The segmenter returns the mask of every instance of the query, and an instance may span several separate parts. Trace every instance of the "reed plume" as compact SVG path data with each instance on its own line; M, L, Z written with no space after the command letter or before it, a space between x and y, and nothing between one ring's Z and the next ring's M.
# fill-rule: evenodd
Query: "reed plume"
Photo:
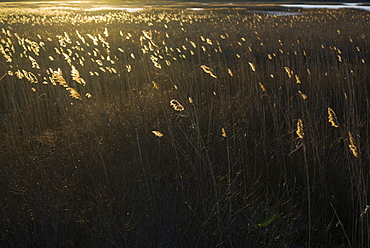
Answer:
M162 137L163 135L161 132L157 131L152 131L153 134L158 137Z
M259 83L259 85L262 91L265 92L266 92L266 90L265 86L261 83Z
M350 150L354 157L358 157L358 152L357 147L354 140L353 136L351 132L348 132L349 136L349 146Z
M183 104L182 106L177 100L173 99L170 101L170 106L171 106L175 109L173 110L179 111L180 111L180 112L184 110Z
M159 87L157 83L153 81L152 82L153 88L154 88L158 90L159 90Z
M248 62L249 66L251 67L252 71L256 71L256 68L254 64L250 62Z
M298 91L298 92L303 99L306 100L307 99L307 95L302 92L303 91Z
M232 70L228 68L227 69L230 76L234 76Z
M338 120L334 111L334 110L329 107L328 108L328 122L332 124L330 125L334 127L339 127L339 125Z
M78 100L82 100L82 98L80 94L73 88L69 87L67 87L66 90L69 91L71 97Z
M86 85L86 81L81 77L79 71L74 67L76 66L71 65L71 75L73 80L78 83L84 86Z
M212 68L208 67L209 66L202 65L201 67L203 70L205 72L211 76L215 78L217 78L217 77L214 73Z
M297 134L299 138L303 139L304 135L303 128L303 123L301 119L298 119L297 123L297 127L296 134Z
M293 72L289 67L284 67L285 70L289 78L292 78Z
M295 75L296 82L297 84L301 84L301 81L298 75Z
M222 127L221 132L222 133L222 137L226 138L227 136L225 129Z

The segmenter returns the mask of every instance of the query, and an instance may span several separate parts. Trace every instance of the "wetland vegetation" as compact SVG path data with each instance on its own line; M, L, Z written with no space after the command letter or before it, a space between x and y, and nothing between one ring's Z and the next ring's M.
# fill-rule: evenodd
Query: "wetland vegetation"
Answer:
M370 76L369 15L367 11L348 9L248 8L139 8L123 10L83 10L4 8L0 14L0 186L0 242L2 247L366 247L370 245L369 186Z

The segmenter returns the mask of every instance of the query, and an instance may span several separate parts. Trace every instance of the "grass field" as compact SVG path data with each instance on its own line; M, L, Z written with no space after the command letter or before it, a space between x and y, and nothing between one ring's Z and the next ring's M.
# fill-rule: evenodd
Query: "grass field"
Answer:
M196 10L163 7L132 12L105 10L85 12L10 8L1 10L0 19L0 195L0 242L2 247L370 247L369 189L370 133L370 61L369 12L356 10L292 9L289 13L240 8L215 8Z

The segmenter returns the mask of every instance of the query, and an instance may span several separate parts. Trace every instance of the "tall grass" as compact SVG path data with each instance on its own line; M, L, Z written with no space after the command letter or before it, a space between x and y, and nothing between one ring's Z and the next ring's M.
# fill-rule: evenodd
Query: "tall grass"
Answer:
M294 247L298 246L327 247L366 247L370 245L368 204L369 200L369 69L368 14L353 10L297 10L297 15L282 16L231 8L198 11L179 9L152 9L136 12L46 13L21 10L4 10L1 25L0 137L1 229L0 242L6 247L133 247L217 247Z

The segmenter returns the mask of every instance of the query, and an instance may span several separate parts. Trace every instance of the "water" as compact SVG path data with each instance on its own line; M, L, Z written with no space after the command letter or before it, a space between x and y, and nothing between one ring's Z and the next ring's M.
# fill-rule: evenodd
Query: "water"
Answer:
M370 11L370 6L363 3L344 3L322 4L309 4L261 3L225 2L176 2L166 1L146 4L134 1L122 3L109 1L42 1L14 2L0 2L0 8L35 8L49 10L80 11L98 11L105 10L135 12L150 8L166 7L167 8L185 8L189 10L198 11L213 8L246 8L258 13L273 15L296 15L299 14L291 10L298 9L336 9L345 8L358 9L368 11Z
M363 10L370 11L370 6L364 5L360 3L343 3L341 4L281 4L280 6L288 8L298 8L317 9L339 9L346 8Z

